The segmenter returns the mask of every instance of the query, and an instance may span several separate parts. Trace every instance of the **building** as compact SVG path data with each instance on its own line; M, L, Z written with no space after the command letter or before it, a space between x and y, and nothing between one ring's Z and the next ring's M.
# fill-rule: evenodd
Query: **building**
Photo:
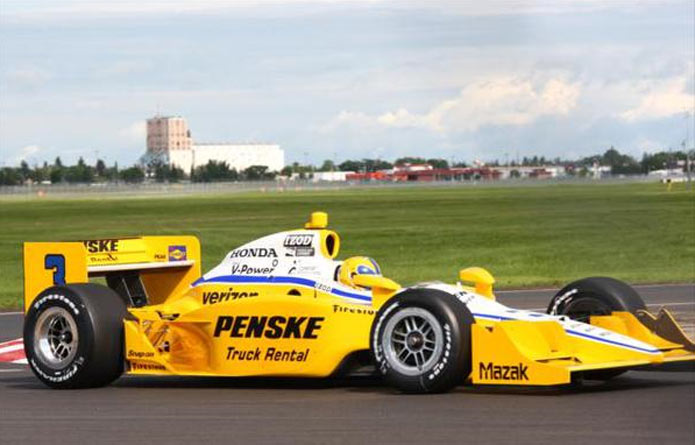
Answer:
M172 117L157 116L147 120L147 151L152 154L167 154L173 151L182 150L191 150L192 142L190 131L184 118L180 117Z
M189 150L173 150L169 152L169 162L185 171L206 164L210 161L225 162L232 168L241 171L252 166L266 166L269 171L280 171L284 166L284 151L276 144L252 143L194 143Z
M312 182L338 182L347 181L347 175L353 174L356 172L340 171L327 171L323 172L313 172Z
M198 166L205 165L210 161L225 162L233 169L240 171L252 166L266 166L269 171L280 171L284 166L284 152L277 144L255 143L194 143L185 119L177 116L157 116L147 120L147 153L144 158L150 159L154 157L165 160L168 164L178 167L188 172Z

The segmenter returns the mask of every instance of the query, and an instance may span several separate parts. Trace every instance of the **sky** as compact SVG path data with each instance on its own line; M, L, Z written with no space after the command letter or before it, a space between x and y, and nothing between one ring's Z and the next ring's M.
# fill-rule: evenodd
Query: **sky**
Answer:
M692 147L695 130L695 2L691 0L504 0L483 2L470 0L393 1L379 0L303 0L231 1L209 0L110 1L0 0L0 165L37 164L60 157L66 163L99 158L122 165L133 164L145 151L145 119L158 113L186 117L195 142L275 142L285 150L287 163L366 158L393 159L404 156L438 157L456 161L506 161L525 156L575 158L602 152L611 146L638 157L647 152L680 148L687 136Z

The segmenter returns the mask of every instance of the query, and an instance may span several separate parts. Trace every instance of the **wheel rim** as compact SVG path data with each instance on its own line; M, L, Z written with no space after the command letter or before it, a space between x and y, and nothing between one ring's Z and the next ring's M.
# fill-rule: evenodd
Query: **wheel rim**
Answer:
M77 326L73 317L68 311L60 307L52 307L45 310L39 317L35 326L34 335L34 350L44 364L54 369L60 369L64 367L72 361L76 355L79 338Z
M570 302L563 310L563 314L574 320L586 323L590 323L590 316L601 316L610 315L612 312L611 308L606 304L596 298L588 297L583 297Z
M386 324L382 338L382 345L385 356L392 368L405 375L413 376L422 374L432 369L440 356L443 349L443 333L441 325L429 311L421 308L406 308L393 315Z

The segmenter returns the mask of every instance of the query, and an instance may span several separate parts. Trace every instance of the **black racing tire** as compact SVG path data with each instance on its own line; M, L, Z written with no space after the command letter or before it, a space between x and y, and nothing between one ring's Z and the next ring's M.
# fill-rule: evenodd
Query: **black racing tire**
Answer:
M376 314L371 330L370 341L372 357L378 371L384 378L387 383L404 393L436 393L445 392L464 382L471 372L471 326L475 321L467 306L455 296L443 291L422 288L408 290L393 297L384 304ZM406 335L402 334L412 326L416 327ZM417 330L418 323L426 334ZM427 324L431 325L431 329L427 330ZM425 349L425 343L431 350Z
M126 314L126 307L121 297L112 290L104 286L90 283L51 287L40 293L32 303L25 318L24 329L24 348L31 370L47 386L58 389L88 388L107 385L119 377L123 371L124 356L123 321Z
M590 315L609 315L615 311L629 312L635 314L640 310L646 310L646 306L640 295L629 285L621 281L607 277L592 277L578 280L567 285L556 294L550 302L547 312L552 315L564 315L574 320L588 323ZM583 378L590 380L607 380L622 374L627 371L614 369L588 372L584 373Z
M578 309L583 305L579 303L584 303L589 310L594 309L599 312L591 315L608 315L614 311L622 311L636 314L638 310L645 310L646 306L640 295L629 285L621 281L607 277L591 277L578 280L569 284L563 288L551 299L547 312L552 315L566 315L573 319L581 321Z

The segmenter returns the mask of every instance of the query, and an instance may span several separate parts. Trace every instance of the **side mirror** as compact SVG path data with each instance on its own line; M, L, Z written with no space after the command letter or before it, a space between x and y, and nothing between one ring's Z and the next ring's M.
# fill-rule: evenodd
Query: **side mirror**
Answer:
M377 309L395 292L399 290L401 286L392 280L379 275L364 275L360 274L353 277L353 282L357 285L363 287L367 287L372 289L372 306Z
M480 267L468 267L470 268L463 269L459 271L459 278L461 282L469 283L473 283L476 292L491 299L495 299L493 292L493 285L495 281L494 277L485 269Z

